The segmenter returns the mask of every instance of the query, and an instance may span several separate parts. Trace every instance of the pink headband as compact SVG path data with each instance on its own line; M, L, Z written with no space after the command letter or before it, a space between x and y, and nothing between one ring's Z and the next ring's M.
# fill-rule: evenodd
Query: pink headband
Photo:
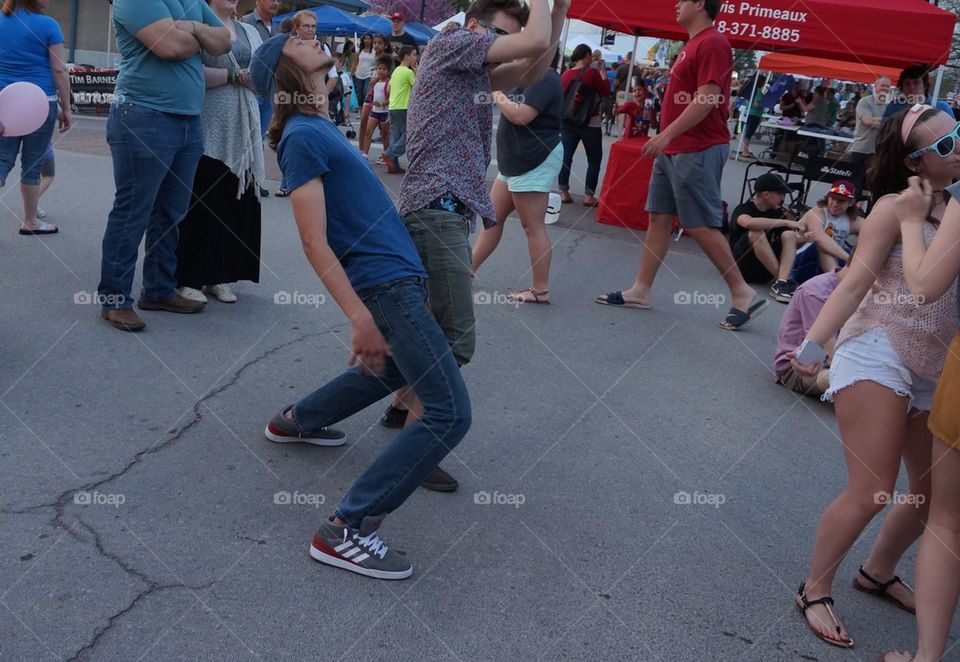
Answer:
M928 110L933 110L932 106L924 104L916 104L907 111L902 124L901 135L904 145L908 144L910 135L917 122L923 113Z

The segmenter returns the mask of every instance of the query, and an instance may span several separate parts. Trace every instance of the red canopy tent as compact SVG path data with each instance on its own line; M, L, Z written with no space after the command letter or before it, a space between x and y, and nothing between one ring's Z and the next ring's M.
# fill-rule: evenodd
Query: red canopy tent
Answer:
M730 0L725 2L716 20L717 28L727 36L733 47L766 51L783 51L815 57L837 58L901 68L914 64L943 64L947 61L957 16L920 0ZM674 0L573 0L567 17L628 34L685 41L688 33L676 23L676 6Z
M783 73L801 74L812 77L819 77L853 82L872 83L880 76L887 76L895 83L900 75L900 69L875 65L869 65L856 62L833 60L796 55L785 53L771 53L761 57L757 66L758 71L769 71Z

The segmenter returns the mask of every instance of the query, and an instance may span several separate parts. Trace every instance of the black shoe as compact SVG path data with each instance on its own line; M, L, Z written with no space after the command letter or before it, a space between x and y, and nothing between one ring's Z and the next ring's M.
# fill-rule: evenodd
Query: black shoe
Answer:
M266 188L260 187L259 192L259 194L261 198L265 198L270 197L270 193L269 192Z
M770 287L770 296L774 298L776 301L784 303L789 303L792 297L792 292L790 292L788 283L784 280L778 280Z
M429 490L441 492L453 492L457 490L459 486L458 481L437 465L422 482L420 486Z
M380 420L380 424L387 428L396 429L403 428L405 424L408 412L408 410L398 408L392 405L390 405Z

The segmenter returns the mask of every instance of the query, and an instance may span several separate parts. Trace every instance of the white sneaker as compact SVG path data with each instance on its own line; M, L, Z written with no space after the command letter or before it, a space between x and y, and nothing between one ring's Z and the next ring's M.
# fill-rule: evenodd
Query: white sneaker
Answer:
M365 160L370 161L369 154L365 152L361 152L361 154Z
M36 216L37 219L43 219L47 217L47 213L42 208L38 207L37 209Z
M224 303L234 303L237 301L237 297L227 284L219 284L211 286L205 286L204 291Z
M175 291L182 297L192 301L203 302L207 302L208 300L201 291L194 288L186 287L180 287Z

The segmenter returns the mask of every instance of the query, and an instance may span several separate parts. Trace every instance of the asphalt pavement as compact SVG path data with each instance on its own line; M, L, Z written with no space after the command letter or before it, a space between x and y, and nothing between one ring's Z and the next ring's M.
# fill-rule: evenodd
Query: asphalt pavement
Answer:
M510 221L502 245L477 276L478 352L464 373L473 400L474 428L444 465L462 484L453 495L419 491L384 523L383 538L414 562L414 576L403 582L380 582L317 564L307 556L313 529L394 433L376 424L386 401L342 423L350 441L341 448L278 446L263 438L265 422L283 406L337 374L346 365L350 326L306 263L286 199L264 199L261 283L240 283L234 306L213 301L197 316L144 312L145 332L124 334L105 325L91 300L98 281L101 236L115 190L101 120L84 120L58 143L58 179L42 204L62 233L45 238L17 236L18 187L0 190L5 291L0 318L0 454L4 480L0 524L0 660L176 660L874 660L882 651L913 646L916 626L911 616L853 590L849 583L877 534L879 519L866 531L842 565L834 591L838 611L858 645L848 652L815 640L793 606L792 597L804 576L819 514L845 484L845 467L832 409L775 385L771 367L782 304L776 304L739 334L716 328L729 305L719 275L688 239L673 245L656 284L650 311L618 310L593 304L594 295L630 285L638 265L642 233L597 225L589 208L565 205L560 222L547 229L554 246L550 306L508 304L503 295L530 282L526 244L518 222ZM738 202L743 165L731 161L725 173L725 198ZM913 549L898 570L909 583L913 577ZM394 193L400 178L383 175Z

